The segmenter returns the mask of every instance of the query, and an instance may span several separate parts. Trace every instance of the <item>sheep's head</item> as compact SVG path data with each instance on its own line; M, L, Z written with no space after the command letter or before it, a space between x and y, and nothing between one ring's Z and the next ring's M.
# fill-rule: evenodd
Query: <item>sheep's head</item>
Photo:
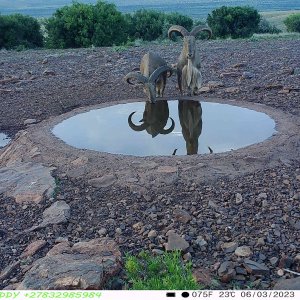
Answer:
M135 131L141 131L146 130L152 137L156 137L159 133L165 135L171 133L175 127L175 123L173 119L169 117L169 110L167 101L158 101L155 103L146 102L143 117L140 121L141 124L138 125L133 123L132 118L135 112L131 113L128 118L128 123L131 129ZM165 128L167 122L169 118L172 123L169 128Z
M183 50L186 55L187 60L188 59L192 59L195 55L196 44L196 40L194 36L184 36L183 39L184 43L183 44Z
M134 81L138 84L142 84L144 92L147 96L149 101L153 103L155 102L156 95L157 81L161 75L167 73L172 74L172 68L169 67L165 65L158 68L151 74L148 78L140 73L141 72L132 72L128 73L125 77L125 80L130 84L135 84Z
M171 38L172 34L175 32L179 33L183 38L184 43L183 46L183 52L186 56L187 59L191 59L194 57L196 46L196 35L201 32L203 31L208 32L209 36L208 38L212 37L212 32L210 28L209 27L201 26L201 25L194 27L192 31L188 32L185 28L179 25L174 25L169 28L168 33L168 37Z

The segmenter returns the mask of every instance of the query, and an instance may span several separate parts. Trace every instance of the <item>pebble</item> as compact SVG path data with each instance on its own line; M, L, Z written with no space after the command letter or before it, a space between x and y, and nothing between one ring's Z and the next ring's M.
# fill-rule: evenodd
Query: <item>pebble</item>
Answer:
M224 251L225 253L229 253L233 252L237 249L238 245L238 243L234 242L227 242L229 243L224 243L221 247Z
M239 193L237 193L235 199L235 203L238 205L242 203L243 203L243 198L241 194Z
M236 247L235 254L236 255L240 257L248 257L252 255L252 251L251 251L250 247L246 246L241 246L237 248Z
M153 238L157 237L157 231L155 230L151 230L148 234L148 238Z
M37 123L37 120L35 119L27 119L24 121L24 125L29 125Z
M105 228L101 228L101 229L97 231L100 236L105 236L107 233L107 229Z
M116 228L115 232L117 233L115 234L122 234L122 229L120 228Z
M276 266L276 265L279 260L277 257L273 257L269 259L270 263L274 266Z

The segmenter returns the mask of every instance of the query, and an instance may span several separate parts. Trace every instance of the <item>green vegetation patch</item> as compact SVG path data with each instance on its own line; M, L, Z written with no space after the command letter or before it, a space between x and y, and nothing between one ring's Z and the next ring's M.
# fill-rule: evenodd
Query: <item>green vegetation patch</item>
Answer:
M293 14L289 16L284 20L284 24L286 25L288 31L291 32L300 32L300 13L296 13L298 14Z
M5 16L0 15L0 48L15 49L22 49L39 47L43 47L43 38L38 20L32 17L19 14L14 14Z
M221 8L218 8L212 11L212 13L208 15L207 20L208 24L212 30L215 37L224 38L230 38L230 37L234 39L239 38L246 38L251 37L254 33L258 31L259 23L261 18L257 10L251 7L247 6L239 7L241 6L233 7L222 6Z
M154 256L146 252L142 252L137 256L127 255L125 261L125 269L127 277L130 283L130 289L135 290L192 290L201 288L195 280L191 270L192 266L191 263L183 263L180 252L176 251L177 252L166 252L162 255Z

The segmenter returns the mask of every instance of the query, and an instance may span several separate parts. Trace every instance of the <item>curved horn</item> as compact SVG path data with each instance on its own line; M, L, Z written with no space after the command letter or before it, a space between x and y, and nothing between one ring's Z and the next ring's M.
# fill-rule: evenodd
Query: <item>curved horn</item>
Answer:
M132 121L132 117L135 112L133 112L129 115L128 119L128 123L131 129L133 129L135 131L141 131L145 130L148 126L145 122L143 124L139 125L135 125Z
M195 36L200 32L203 31L205 31L209 33L209 35L208 39L210 39L212 35L212 30L208 27L205 26L205 28L203 25L199 25L199 26L194 27L192 31L191 30L190 35Z
M168 31L168 36L171 40L171 34L174 32L179 32L183 37L189 35L189 32L182 26L178 25L174 25L170 27Z
M124 78L128 83L133 85L135 84L131 82L131 79L134 79L138 81L138 83L142 83L143 84L148 81L147 78L140 73L138 72L129 72Z
M169 129L164 129L159 133L163 134L167 134L171 133L174 129L175 128L175 124L174 120L170 117L170 118L172 122L172 123Z
M169 73L170 71L170 75L167 77L170 77L172 75L173 69L170 67L166 65L165 65L163 66L162 66L158 68L150 75L149 80L150 81L155 82L159 76L163 73L168 71Z

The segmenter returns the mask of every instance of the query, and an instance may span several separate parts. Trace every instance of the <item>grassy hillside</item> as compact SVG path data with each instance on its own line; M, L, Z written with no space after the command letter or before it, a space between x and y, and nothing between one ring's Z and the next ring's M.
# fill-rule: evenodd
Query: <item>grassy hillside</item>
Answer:
M274 25L281 30L285 32L286 30L286 28L283 22L286 17L294 13L300 13L300 10L291 10L289 11L276 11L264 12L260 12L260 14L264 17L273 25Z

